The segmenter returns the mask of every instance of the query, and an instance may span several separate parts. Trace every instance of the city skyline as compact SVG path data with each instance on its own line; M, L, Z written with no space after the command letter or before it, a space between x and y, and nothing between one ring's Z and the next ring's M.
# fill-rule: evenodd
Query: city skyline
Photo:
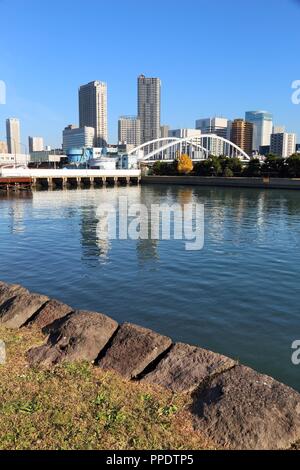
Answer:
M131 116L127 115L119 116L117 124L117 141L110 141L108 135L108 96L107 83L95 80L78 87L78 124L67 125L62 132L62 140L55 148L65 150L72 147L106 147L106 146L126 143L135 146L154 140L160 137L166 137L164 129L169 129L168 136L175 136L177 131L186 132L199 130L203 134L213 134L231 141L236 144L249 155L253 152L259 153L260 148L270 147L272 134L282 134L293 136L296 146L298 134L286 131L286 126L279 126L273 119L273 114L265 110L245 111L244 116L232 119L218 116L202 117L196 120L194 126L189 128L180 127L176 129L161 123L161 81L159 77L146 77L142 74L137 77L137 94L136 98L137 110L137 115ZM10 122L18 122L18 139L13 139L18 147L24 146L25 151L32 152L33 148L32 139L38 141L37 147L41 147L44 137L34 137L28 136L28 146L22 142L20 124L20 120L16 118L6 118L6 138L8 149L12 146L10 142ZM239 123L252 124L252 135L253 143L251 152L251 142L245 143L244 139L233 137L233 125ZM215 155L223 155L223 145L218 142L218 147L214 147L215 143L212 141L205 146ZM70 135L72 146L65 145ZM53 147L46 145L45 149ZM9 153L14 153L10 149Z
M292 81L299 79L296 48L298 41L297 27L300 16L300 5L293 1L268 0L262 4L254 0L246 18L235 0L213 6L201 1L187 0L186 8L194 13L188 28L181 35L176 28L168 33L168 47L162 48L167 25L172 21L181 21L181 15L168 0L164 4L154 1L154 7L160 8L160 16L133 0L115 9L114 4L99 6L98 2L90 1L90 7L95 11L92 19L88 13L90 9L80 9L81 15L68 8L67 2L60 2L61 18L68 18L68 22L63 21L63 26L56 24L56 0L50 12L42 3L37 9L33 0L29 0L26 5L17 0L16 4L21 15L14 19L14 10L8 1L1 2L1 10L7 19L2 30L3 39L1 47L1 80L5 81L7 89L6 105L0 105L0 140L5 140L5 118L16 115L22 123L22 140L26 141L28 135L43 135L46 142L53 147L59 146L61 142L61 130L77 119L77 94L79 86L92 80L100 80L107 83L109 96L108 109L110 142L117 142L117 122L120 115L136 115L136 77L142 73L151 77L160 77L163 85L161 122L170 125L171 129L194 127L195 120L202 116L224 116L229 119L243 118L246 110L265 109L273 114L275 123L284 124L289 132L295 132L300 136L300 107L292 104ZM73 37L74 47L69 47L67 55L63 43L74 29L87 20L91 22L90 32L79 39ZM94 28L102 14L107 19L102 25L101 41L105 47L101 47L101 60L97 53L98 36ZM274 35L269 32L269 39L262 40L261 33L268 24L271 12ZM214 28L207 22L199 22L202 16L214 18ZM145 28L155 23L156 33L154 38ZM218 45L221 40L226 40L226 53L221 53ZM243 45L237 44L236 37L247 32ZM109 40L111 25L113 20L114 41ZM202 47L209 33L210 47ZM128 49L128 44L138 37L134 48ZM49 43L49 32L59 32ZM25 28L26 23L34 22L35 28ZM25 33L28 40L26 47L22 39ZM47 21L38 21L47 13ZM277 50L285 50L278 59ZM230 48L234 48L237 54L230 54ZM276 67L276 59L280 61L281 67ZM124 24L125 14L129 21Z

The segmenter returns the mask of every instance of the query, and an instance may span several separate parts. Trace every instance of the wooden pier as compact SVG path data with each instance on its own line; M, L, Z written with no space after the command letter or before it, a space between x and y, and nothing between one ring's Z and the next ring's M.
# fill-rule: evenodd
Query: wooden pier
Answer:
M0 177L0 191L11 191L26 190L30 190L32 186L32 179L27 177Z

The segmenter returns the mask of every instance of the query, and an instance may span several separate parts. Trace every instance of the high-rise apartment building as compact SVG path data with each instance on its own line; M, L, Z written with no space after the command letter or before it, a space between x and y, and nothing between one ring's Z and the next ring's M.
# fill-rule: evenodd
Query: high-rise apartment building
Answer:
M97 147L106 147L108 142L108 132L107 109L107 84L99 81L94 81L80 87L79 92L79 116L80 128L91 127L95 129L94 146Z
M135 116L120 116L118 123L118 139L120 144L132 145L135 147L141 145L141 124L140 119Z
M212 117L214 118L210 118L198 119L196 122L196 129L197 129L201 130L202 134L214 134L220 137L226 138L227 135L228 119L220 117Z
M246 121L242 119L237 119L232 122L231 133L231 141L243 150L251 157L252 152L253 132L253 124Z
M200 143L201 135L201 130L194 129L188 128L182 128L180 129L170 130L169 133L169 137L173 137L181 139L193 139L195 143Z
M138 114L141 124L141 144L155 139L160 138L161 108L161 82L159 78L147 78L143 75L138 76Z
M284 132L284 133L271 134L271 140L270 153L275 155L279 157L286 158L290 157L292 154L296 153L296 134L292 133L288 133Z
M265 146L270 145L270 140L272 132L273 126L273 115L265 111L250 111L245 113L245 121L253 124L253 136L252 151L259 151L260 146Z
M201 130L202 134L213 134L218 137L227 138L228 130L228 119L220 117L214 117L210 118L197 119L196 123L196 129ZM203 138L203 146L209 150L212 155L218 156L226 154L225 145L220 139L212 138Z
M73 148L80 148L78 149L86 148L90 148L94 147L95 135L95 129L92 127L86 127L80 128L74 125L69 125L64 129L63 134L63 151L66 152Z
M35 152L38 151L43 151L44 149L44 142L43 137L33 137L29 136L28 140L29 146L29 153Z
M199 147L202 147L201 135L201 131L196 129L188 128L182 128L178 129L174 129L169 131L169 138L185 139L189 141L193 141L193 143L199 146L198 148L192 145L188 142L187 143L183 141L180 147L181 152L191 155L193 151L195 157L202 158L203 154ZM166 151L165 156L170 159L178 156L177 151L175 155L172 149Z
M6 120L6 131L7 141L8 153L13 154L19 154L21 153L20 148L21 150L20 137L20 123L19 119L15 118L10 118Z

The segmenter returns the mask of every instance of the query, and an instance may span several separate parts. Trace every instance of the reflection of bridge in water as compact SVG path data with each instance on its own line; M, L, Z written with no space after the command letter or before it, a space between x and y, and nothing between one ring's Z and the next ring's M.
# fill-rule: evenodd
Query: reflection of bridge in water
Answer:
M129 153L129 155L135 155L142 162L164 161L169 162L174 161L177 157L183 153L189 155L193 161L199 161L208 159L214 153L213 149L218 148L223 150L220 154L231 158L235 157L240 159L243 161L249 161L250 157L247 153L235 144L225 138L212 134L205 134L192 138L180 138L170 137L157 139L143 144L133 149Z

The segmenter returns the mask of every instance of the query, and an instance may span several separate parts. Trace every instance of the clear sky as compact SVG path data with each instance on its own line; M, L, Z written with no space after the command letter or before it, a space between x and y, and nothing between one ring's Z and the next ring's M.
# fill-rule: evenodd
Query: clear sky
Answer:
M7 88L7 104L0 106L0 140L5 137L5 117L20 117L23 141L26 145L28 135L43 135L47 145L60 145L62 129L70 123L78 123L77 91L80 85L93 80L99 80L108 82L108 110L110 142L116 141L118 116L124 114L136 114L136 78L141 73L150 76L159 76L162 80L162 123L169 124L172 128L193 127L197 118L219 115L231 118L243 117L246 110L264 109L273 112L275 123L285 125L289 131L297 132L300 140L300 106L293 105L291 99L291 83L300 78L300 0L183 0L48 0L0 0L0 79L5 81Z

